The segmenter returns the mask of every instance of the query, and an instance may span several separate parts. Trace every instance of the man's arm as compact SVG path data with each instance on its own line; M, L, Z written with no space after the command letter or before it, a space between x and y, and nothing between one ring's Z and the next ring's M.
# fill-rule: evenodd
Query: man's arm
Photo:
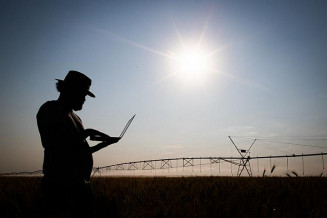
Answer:
M90 136L91 141L92 139L93 138L98 137L102 139L99 141L106 141L106 140L111 138L110 136L103 133L99 131L92 129L85 129L83 133L83 138L85 139Z
M111 144L117 143L120 139L121 138L113 137L109 137L111 138L106 141L100 143L92 147L90 147L91 154L92 153L99 151L101 149L106 147Z

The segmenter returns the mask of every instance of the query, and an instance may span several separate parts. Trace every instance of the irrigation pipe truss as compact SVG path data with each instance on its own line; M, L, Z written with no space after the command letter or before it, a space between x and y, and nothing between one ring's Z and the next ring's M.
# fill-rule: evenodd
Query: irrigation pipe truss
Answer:
M205 165L219 163L222 161L224 161L237 166L246 168L247 164L250 160L261 159L286 158L290 158L316 156L322 156L323 167L324 169L324 157L327 153L325 152L320 152L322 153L301 154L284 155L264 156L250 157L252 156L242 157L243 156L237 157L189 157L158 159L147 160L128 162L98 167L93 168L93 174L103 169L110 170L150 170L163 169L176 168L196 166L194 163L194 160L200 160L200 165ZM0 174L0 176L30 175L39 175L44 172L41 170L30 172L18 172L6 173ZM180 166L176 165L174 168L171 161L181 161L184 163ZM202 160L210 161L210 163L201 163ZM157 167L156 163L159 162L161 166Z
M147 160L128 162L116 164L100 167L94 168L98 170L105 169L110 169L112 168L118 170L122 170L126 169L128 170L132 170L136 168L135 164L142 164L142 162L145 166L141 169L143 170L150 169L148 168L143 168L149 166L150 163L157 162L162 162L161 169L165 166L169 167L170 168L174 168L167 162L172 161L176 161L181 160L185 163L179 167L184 167L193 166L192 160L210 160L211 163L217 163L221 160L238 166L242 166L242 164L238 162L235 161L239 160L243 160L262 159L285 158L303 157L310 156L323 156L327 155L327 153L314 153L310 154L301 154L283 155L271 156L243 157L191 157L173 158L159 159ZM124 166L130 166L126 168L121 168ZM159 169L157 168L152 168L155 169Z

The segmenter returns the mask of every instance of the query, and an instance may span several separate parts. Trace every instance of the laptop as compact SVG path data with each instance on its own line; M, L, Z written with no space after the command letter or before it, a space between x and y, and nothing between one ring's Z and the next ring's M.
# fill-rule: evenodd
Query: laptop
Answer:
M136 114L131 118L129 120L122 131L119 137L108 137L111 138L116 138L120 140L124 135L132 122L136 115ZM90 140L95 141L106 141L106 137L100 136L101 135L96 135L92 137L90 137Z

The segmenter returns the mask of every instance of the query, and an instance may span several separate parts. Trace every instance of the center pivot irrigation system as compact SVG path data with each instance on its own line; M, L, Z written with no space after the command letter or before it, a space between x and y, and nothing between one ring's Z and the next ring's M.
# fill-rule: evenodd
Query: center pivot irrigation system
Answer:
M272 159L286 159L287 171L289 171L289 158L302 158L302 169L303 175L305 175L304 168L304 157L321 156L322 164L322 169L324 169L324 157L327 153L326 152L305 154L278 155L262 156L251 157L249 154L251 149L257 140L258 139L253 139L252 143L248 149L242 149L238 148L234 141L232 140L231 136L228 136L229 139L234 146L240 156L234 157L187 157L173 158L157 159L147 160L128 162L110 165L101 167L97 167L93 169L93 175L97 174L101 175L102 170L111 171L118 171L153 170L157 170L177 168L183 168L190 167L199 166L201 172L201 166L210 164L210 168L212 164L219 164L219 173L220 171L220 162L226 162L231 164L231 170L233 165L238 167L237 176L240 176L245 173L249 176L253 176L250 161L253 160L257 160L257 165L259 165L259 159L270 159L270 166ZM199 163L196 166L195 162ZM183 163L179 166L178 163Z
M213 164L219 164L219 173L220 171L220 164L223 162L229 163L231 166L231 172L234 165L238 168L237 172L237 176L241 176L242 174L246 174L248 176L253 176L250 161L253 160L257 160L257 166L259 166L259 159L270 159L270 168L271 166L271 159L286 159L287 169L287 173L289 170L289 158L302 158L302 172L305 176L304 165L304 157L321 156L322 169L324 170L324 157L327 153L325 152L305 154L278 155L262 156L258 156L254 157L250 156L250 151L253 146L258 139L253 139L252 143L248 149L241 149L237 147L231 136L228 136L229 139L234 146L240 156L234 157L184 157L174 158L156 159L137 161L128 162L98 167L93 168L93 175L97 174L101 175L103 171L113 172L114 171L134 171L138 170L141 171L158 170L169 169L175 168L177 171L177 168L183 168L192 167L192 172L195 166L200 166L200 173L203 165L210 165L210 169ZM41 169L37 171L29 172L18 172L6 173L0 174L0 176L29 175L40 175L43 173ZM316 147L318 146L309 146L312 147ZM320 148L326 148L324 147L318 147ZM183 163L179 165L179 163ZM296 172L296 176L298 176Z

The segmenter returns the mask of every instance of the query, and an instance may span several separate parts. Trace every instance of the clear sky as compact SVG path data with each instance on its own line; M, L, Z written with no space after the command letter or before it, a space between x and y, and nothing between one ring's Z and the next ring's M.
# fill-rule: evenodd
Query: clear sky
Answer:
M43 154L35 117L40 106L48 100L57 99L58 94L55 88L55 78L63 79L69 70L80 70L92 79L91 91L96 95L95 99L87 98L83 111L77 112L82 119L85 127L97 129L113 136L118 136L131 115L137 115L122 141L94 154L95 167L128 161L185 156L229 156L238 154L226 136L240 136L317 146L313 147L260 141L253 148L252 155L263 155L326 152L327 124L327 5L326 1L273 0L247 1L201 1L125 1L53 1L47 0L33 1L0 0L0 33L1 115L0 172L27 170L37 170L42 168ZM237 144L247 148L252 140L240 137L234 137Z

